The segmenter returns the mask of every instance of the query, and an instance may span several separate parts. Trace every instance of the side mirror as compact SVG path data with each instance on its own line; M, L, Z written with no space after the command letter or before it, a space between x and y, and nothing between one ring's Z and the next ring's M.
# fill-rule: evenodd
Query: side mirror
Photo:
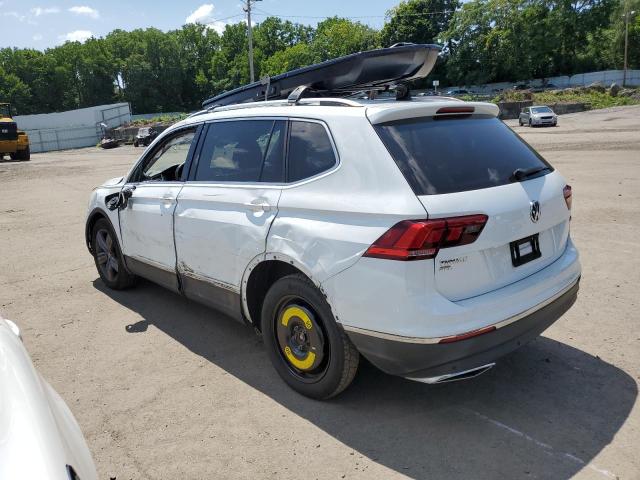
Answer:
M121 191L117 193L111 194L105 197L105 203L107 208L112 211L118 209L123 209L127 207L128 201L131 197L136 188L135 184L124 187Z

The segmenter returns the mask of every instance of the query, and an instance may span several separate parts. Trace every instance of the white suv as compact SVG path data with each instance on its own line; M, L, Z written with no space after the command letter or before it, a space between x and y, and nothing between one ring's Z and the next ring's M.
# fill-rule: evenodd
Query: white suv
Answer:
M496 359L540 334L572 305L576 298L581 271L577 251L569 237L571 190L559 173L497 118L496 105L427 97L410 101L354 101L342 99L304 99L294 103L275 101L219 108L190 117L161 133L126 176L112 180L93 191L86 224L86 240L104 284L116 289L130 287L139 275L259 328L274 368L291 387L308 397L327 398L339 393L353 380L361 354L385 372L429 383L472 377L490 368Z

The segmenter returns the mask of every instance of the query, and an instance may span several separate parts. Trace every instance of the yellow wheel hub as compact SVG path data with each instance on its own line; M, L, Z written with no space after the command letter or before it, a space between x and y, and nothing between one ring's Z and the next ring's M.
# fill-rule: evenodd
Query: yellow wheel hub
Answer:
M302 372L307 372L316 368L321 361L323 356L322 334L314 322L313 314L307 308L297 305L290 305L282 310L277 326L277 332L278 342L286 360L296 369Z

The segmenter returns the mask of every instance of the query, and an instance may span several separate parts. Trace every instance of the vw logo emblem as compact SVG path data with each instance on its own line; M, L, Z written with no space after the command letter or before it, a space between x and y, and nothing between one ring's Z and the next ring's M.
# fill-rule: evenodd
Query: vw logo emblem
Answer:
M535 201L530 203L530 216L531 220L533 223L537 223L539 221L540 217L540 205L538 201Z

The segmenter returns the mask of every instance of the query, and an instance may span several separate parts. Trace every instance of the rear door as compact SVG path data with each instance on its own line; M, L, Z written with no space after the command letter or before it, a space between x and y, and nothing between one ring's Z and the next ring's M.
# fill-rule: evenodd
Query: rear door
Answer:
M459 300L482 294L519 280L547 266L563 253L568 238L570 213L563 196L564 180L548 163L500 120L486 115L437 115L432 117L398 121L377 125L376 129L402 172L424 206L430 219L485 213L488 219L479 237L472 243L440 249L435 261L436 286L443 295L452 300Z
M180 193L175 214L175 238L179 272L185 294L190 297L210 304L234 316L239 313L240 282L245 269L251 260L265 251L267 234L276 215L278 202L284 180L284 167L287 121L283 119L243 119L219 121L209 124L188 181Z

